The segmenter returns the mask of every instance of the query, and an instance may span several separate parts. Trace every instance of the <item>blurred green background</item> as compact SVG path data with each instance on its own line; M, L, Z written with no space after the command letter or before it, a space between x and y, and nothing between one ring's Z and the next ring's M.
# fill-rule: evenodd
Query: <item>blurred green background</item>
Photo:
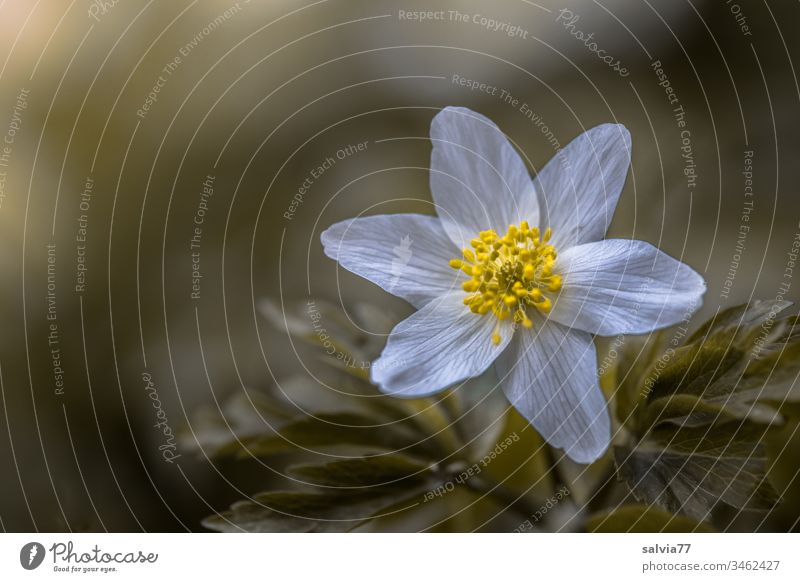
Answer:
M172 1L6 0L0 4L0 197L1 308L0 525L8 531L56 530L168 531L199 530L201 518L280 479L268 464L234 464L220 468L163 433L182 430L195 410L246 388L268 388L279 378L302 372L306 362L258 312L261 298L301 302L313 295L345 306L369 302L396 321L411 312L409 306L337 267L323 256L318 234L331 223L362 213L433 212L428 185L429 125L438 108L465 105L492 118L525 154L533 174L576 135L601 122L624 122L633 135L633 166L609 235L649 240L705 275L709 290L699 318L753 298L775 298L800 221L800 89L794 64L800 56L798 2L632 0L504 0L493 2L180 0ZM763 528L783 530L796 526L800 502L795 466L800 443L791 420L774 482L787 498ZM629 76L617 74L572 33L580 29L629 70ZM687 130L698 179L694 188L687 184L681 131ZM444 19L418 22L401 15L416 10L444 11ZM295 198L312 171L330 157L336 162ZM486 27L480 16L519 27L513 36ZM498 88L494 95L453 82L454 75ZM745 158L752 151L753 198L745 198ZM658 60L679 102L671 104L653 64ZM336 159L339 149L365 142L365 149ZM550 131L550 135L521 111L523 102ZM681 105L687 127L678 127L673 109ZM793 282L784 298L797 299L800 281ZM449 18L451 9L469 15L467 22ZM566 28L564 8L580 18ZM742 211L750 199L754 205L746 223ZM499 97L503 90L519 101L515 105Z

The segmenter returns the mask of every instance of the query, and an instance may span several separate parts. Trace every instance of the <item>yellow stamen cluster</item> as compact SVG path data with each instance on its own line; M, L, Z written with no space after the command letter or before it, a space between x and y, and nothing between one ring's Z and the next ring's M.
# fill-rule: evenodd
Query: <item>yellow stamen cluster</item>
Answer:
M528 328L534 324L526 312L530 306L546 314L552 309L552 301L546 294L560 291L562 284L561 276L553 273L556 256L556 249L548 243L552 234L549 228L541 236L538 228L531 228L524 220L519 226L510 225L505 235L500 237L494 230L483 231L471 243L472 248L463 249L463 259L455 259L449 262L452 268L461 270L471 278L461 286L468 294L464 302L472 312L481 316L491 313L499 320L491 339L497 345L501 340L499 322L512 318L514 322Z

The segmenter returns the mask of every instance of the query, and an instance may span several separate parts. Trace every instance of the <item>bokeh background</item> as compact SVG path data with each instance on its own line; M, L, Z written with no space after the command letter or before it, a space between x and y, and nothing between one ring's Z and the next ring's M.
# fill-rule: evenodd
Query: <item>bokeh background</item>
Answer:
M456 1L278 0L1 0L0 10L0 249L2 329L0 336L0 526L7 531L199 531L201 518L281 478L269 465L240 463L219 467L177 438L167 444L163 428L185 435L194 411L248 388L265 388L303 369L304 360L258 309L265 297L288 302L320 297L345 306L368 302L398 321L411 307L338 268L322 254L318 234L332 222L360 214L433 211L428 187L429 125L438 108L465 105L493 118L526 156L533 174L576 135L601 122L625 123L633 135L633 167L609 234L650 241L705 274L709 290L699 318L709 317L723 307L779 294L792 244L800 230L800 88L797 75L799 3L756 0L540 0ZM787 497L765 528L795 528L800 502L794 470L798 440L793 422L786 427L790 449L775 485ZM570 32L586 33L629 72L621 76ZM401 16L415 10L444 10L444 20L418 22ZM518 27L512 36L472 20L476 14ZM296 197L311 171L330 157L336 161ZM498 88L494 94L453 83L454 75ZM753 197L745 197L746 152L752 152ZM662 68L678 101L672 104L655 69ZM686 169L688 143L697 179L687 180ZM783 297L798 299L800 280L793 281ZM337 152L360 142L367 146L337 158ZM685 128L678 127L674 108L683 107ZM450 9L468 15L467 23L450 17ZM579 18L567 28L564 8Z

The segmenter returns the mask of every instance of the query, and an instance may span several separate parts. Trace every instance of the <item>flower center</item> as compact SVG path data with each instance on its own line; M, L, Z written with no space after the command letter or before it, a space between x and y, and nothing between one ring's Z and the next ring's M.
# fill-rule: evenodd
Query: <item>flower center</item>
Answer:
M530 228L527 221L522 221L519 226L510 225L505 235L500 237L494 230L482 231L471 243L472 248L463 249L463 259L454 259L449 263L452 268L461 270L471 278L461 286L467 294L463 302L474 313L481 316L491 313L499 320L491 339L495 345L500 343L500 322L510 318L516 323L530 329L534 325L527 312L530 308L546 314L552 309L552 302L546 293L557 293L562 288L562 277L552 272L557 255L554 247L548 243L552 233L549 227L541 236L538 228Z

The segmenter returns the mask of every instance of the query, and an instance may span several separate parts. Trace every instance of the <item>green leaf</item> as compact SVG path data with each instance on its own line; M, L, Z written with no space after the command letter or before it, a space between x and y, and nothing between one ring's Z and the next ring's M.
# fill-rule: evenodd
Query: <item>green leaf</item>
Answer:
M430 466L401 455L383 455L385 456L340 460L322 464L308 464L291 466L286 470L290 475L310 485L326 487L351 488L364 488L386 486L403 486L416 485L429 481L431 474Z
M313 482L315 487L325 487L321 492L269 492L258 494L253 500L235 503L229 511L208 518L202 523L205 527L219 531L282 532L338 532L351 530L388 513L414 507L419 504L418 498L433 482L431 468L399 455L344 460L318 465L301 465L290 468L289 473L299 479Z
M758 301L720 312L682 343L683 327L673 333L671 340L654 353L650 350L642 361L647 363L644 374L640 361L623 352L617 372L622 396L617 410L633 417L626 425L631 433L631 442L614 447L614 455L618 471L638 500L650 504L654 503L671 513L688 515L698 520L707 520L717 505L724 504L740 510L770 510L779 499L766 477L768 466L764 443L767 431L783 421L778 409L783 403L797 401L800 396L796 381L800 372L800 331L797 317L784 317L790 303L783 301ZM648 351L640 347L639 355Z
M401 427L398 423L382 425L376 423L374 419L354 413L343 413L339 414L322 414L293 421L280 428L277 435L259 435L244 439L239 443L231 444L232 449L224 451L246 458L251 455L262 456L305 450L313 451L345 445L362 447L375 452L385 451L404 452L427 458L438 458L442 454L430 439L425 440Z
M262 316L276 329L298 339L329 352L326 360L335 365L337 361L354 361L360 363L368 363L378 356L383 346L383 338L393 327L390 317L373 307L366 305L357 305L353 310L355 318L345 311L339 306L321 299L312 299L302 302L291 302L283 305L271 299L262 299L257 305Z
M776 316L790 307L792 303L788 301L772 300L756 300L746 304L736 306L720 312L701 326L688 338L687 343L692 343L703 340L703 338L721 330L735 330L756 326Z
M225 456L225 451L235 447L236 440L275 431L274 428L280 426L292 418L294 414L268 394L260 391L243 391L236 393L224 401L219 408L215 406L207 406L194 412L190 424L179 431L182 446L189 450L202 451L212 456Z
M659 400L688 394L703 400L699 413L713 416L715 410L723 417L747 418L756 422L777 423L782 419L773 408L762 403L768 401L797 401L800 395L796 380L800 370L800 328L795 317L776 319L791 304L783 301L762 301L724 311L705 324L682 346L667 350L662 357L660 366L652 369L644 385L648 402L667 410L672 403ZM650 411L640 432L659 420ZM685 406L689 399L677 400L677 406ZM676 415L667 412L666 419L678 419ZM699 422L698 418L686 418L691 422Z
M616 387L613 391L613 397L616 407L616 415L620 423L627 426L635 419L635 412L640 404L646 399L647 393L644 387L645 379L658 359L663 353L665 346L665 332L661 331L647 336L628 336L614 342L609 350L610 357L612 348L617 355L616 378Z
M617 446L614 450L618 471L628 484L635 497L642 502L655 503L670 512L684 514L701 521L708 519L719 502L741 510L768 510L777 503L778 495L767 480L767 460L764 442L765 427L751 422L736 421L718 425L680 428L668 427L653 430L648 437L633 447Z
M342 532L354 529L373 519L381 516L385 510L407 499L409 508L418 504L410 499L420 495L421 491L390 488L381 488L365 494L347 494L335 492L314 493L298 492L266 492L255 496L252 501L236 502L228 511L206 518L202 523L206 528L223 532L236 532L240 531L281 533L292 532Z
M609 533L671 533L710 532L715 531L704 524L684 516L672 514L652 506L634 505L626 505L609 511L596 514L590 517L587 523L587 529L592 532Z
M654 399L642 412L641 428L648 429L663 423L670 423L680 427L691 427L704 426L717 422L722 422L739 418L734 412L727 412L723 406L715 404L696 396L685 394L678 394L669 397Z

